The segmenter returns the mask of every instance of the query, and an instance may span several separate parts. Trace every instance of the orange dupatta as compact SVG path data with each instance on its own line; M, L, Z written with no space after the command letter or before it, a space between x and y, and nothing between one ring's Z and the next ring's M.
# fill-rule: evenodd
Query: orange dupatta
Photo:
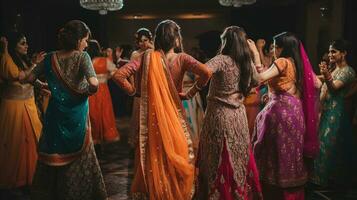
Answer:
M157 51L149 51L144 54L143 60L141 88L140 111L140 128L139 139L141 175L139 170L135 176L134 182L139 182L140 177L144 179L143 181L148 194L146 196L153 200L172 200L176 199L183 200L187 200L191 199L193 191L194 171L194 167L192 163L193 157L192 145L186 123L183 117L179 98L170 76L168 73L161 53Z

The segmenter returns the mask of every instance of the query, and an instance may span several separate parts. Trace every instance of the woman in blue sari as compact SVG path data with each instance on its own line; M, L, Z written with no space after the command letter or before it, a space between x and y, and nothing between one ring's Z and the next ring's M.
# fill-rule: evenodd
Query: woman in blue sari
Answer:
M94 152L91 136L91 130L89 118L88 100L88 96L96 92L98 85L98 81L89 56L84 50L87 46L87 41L90 34L90 31L86 24L78 20L74 20L67 23L60 31L58 38L62 49L48 54L45 58L43 63L30 72L26 72L21 75L24 82L32 82L38 77L44 75L47 81L51 96L44 120L43 131L39 143L39 161L33 182L32 199L38 200L49 199L101 200L107 198L104 182L96 156Z

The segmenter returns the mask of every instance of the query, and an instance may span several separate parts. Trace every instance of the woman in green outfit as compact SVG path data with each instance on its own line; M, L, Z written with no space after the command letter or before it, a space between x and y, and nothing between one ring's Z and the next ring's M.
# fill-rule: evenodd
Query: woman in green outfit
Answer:
M353 134L350 119L346 110L344 98L348 90L348 86L352 83L355 78L355 72L351 66L347 63L348 46L347 42L343 40L335 40L330 44L328 57L331 64L335 65L335 69L330 73L327 65L322 63L319 65L324 81L321 90L320 100L321 102L321 115L319 128L320 146L320 153L314 163L314 173L312 177L312 182L321 186L333 186L330 184L351 184L353 180L356 181L356 172L357 160L355 154L357 152L356 135Z

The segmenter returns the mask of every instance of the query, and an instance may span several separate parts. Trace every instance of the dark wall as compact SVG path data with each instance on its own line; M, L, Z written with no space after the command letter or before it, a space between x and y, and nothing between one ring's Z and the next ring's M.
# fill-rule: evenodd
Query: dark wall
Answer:
M17 29L24 32L27 36L30 46L30 51L36 51L43 50L50 51L56 49L56 36L59 29L69 20L78 19L83 21L88 25L92 32L93 36L100 40L105 46L108 42L106 39L105 31L100 30L105 30L106 24L105 16L101 16L96 13L82 9L79 5L79 1L71 0L58 1L50 0L10 0L12 1L1 0L0 17L1 17L0 24L0 35L3 35L14 27L15 23Z
M344 34L344 38L350 42L352 47L352 54L351 59L352 57L352 63L349 64L357 71L357 31L356 27L357 11L356 13L357 7L357 1L355 0L346 0L345 3L345 19Z
M256 39L262 38L268 40L269 40L275 35L279 33L284 31L288 31L296 33L301 38L303 35L303 29L299 28L302 19L302 15L299 14L299 6L296 2L288 5L264 6L258 4L251 6L247 6L240 8L236 8L232 10L232 24L237 25L243 27L248 34L251 38Z

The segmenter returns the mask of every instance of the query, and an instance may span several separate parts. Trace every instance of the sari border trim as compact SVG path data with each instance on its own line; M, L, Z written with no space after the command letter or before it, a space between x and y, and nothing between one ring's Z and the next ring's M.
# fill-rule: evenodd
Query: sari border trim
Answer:
M99 140L97 139L92 139L93 143L96 144L107 144L115 142L120 141L120 136L115 136L117 137L108 140L108 139Z
M145 187L148 191L147 178L145 169L147 157L146 156L147 149L148 131L148 110L149 98L148 87L147 83L149 78L150 65L151 59L151 55L156 51L152 50L147 50L143 55L141 82L141 92L139 112L139 146L140 156L141 170L143 175L143 179ZM166 77L168 81L168 85L171 92L174 102L178 111L178 115L188 146L188 155L189 163L193 164L194 160L194 156L193 145L188 127L189 125L184 117L182 103L178 95L177 90L169 73L167 68L168 66L164 56L163 52L160 52L162 64L164 68L164 72ZM194 183L191 189L190 197L192 197L195 190Z
M73 95L82 95L86 93L84 92L82 92L72 87L69 83L65 81L63 73L59 70L60 66L58 61L57 52L54 52L51 59L52 64L52 68L55 73L54 73L58 79L59 79L63 86L69 90Z
M184 112L184 108L181 100L179 96L171 75L168 70L168 62L163 52L161 51L160 51L164 69L165 74L168 80L168 84L170 91L176 91L172 93L173 100L175 101L178 112L178 116L180 119L181 124L184 131L184 133L188 146L189 163L194 164L194 156L195 158L193 144L191 137L192 134L190 133L189 124L184 116L186 116Z
M145 188L147 188L146 177L145 167L146 165L146 149L148 137L148 118L147 120L148 112L148 87L147 85L150 60L150 56L153 51L154 50L147 50L143 55L141 82L141 89L140 93L141 95L139 105L139 146L141 167L141 171L142 171Z
M83 151L87 151L90 143L92 143L91 136L91 127L89 121L87 117L87 127L85 136L83 144L80 150L76 152L67 154L56 154L58 153L53 154L49 154L42 152L38 152L38 160L43 163L50 166L62 166L66 165L70 163L80 156L83 152Z
M134 192L136 193L132 193L130 196L130 199L133 200L149 200L149 198L147 194L146 193L138 192Z

